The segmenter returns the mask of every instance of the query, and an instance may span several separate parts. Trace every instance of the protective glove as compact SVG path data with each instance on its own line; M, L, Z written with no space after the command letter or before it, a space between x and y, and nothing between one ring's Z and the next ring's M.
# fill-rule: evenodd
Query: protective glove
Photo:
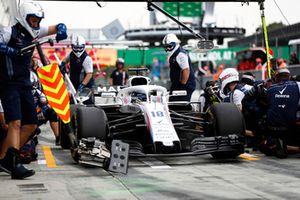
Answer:
M81 83L78 87L77 92L77 93L81 93L85 87L85 85Z
M56 41L59 42L61 40L63 40L67 38L67 28L65 24L61 23L60 23L55 27L57 28Z
M47 105L43 105L41 108L42 113L43 113L45 116L48 111L50 107Z
M37 116L38 120L44 120L45 118L44 114L42 113L44 112L39 112L41 113L37 113Z
M14 57L18 55L19 53L20 52L16 49L8 46L6 44L0 43L0 52L2 52L9 56L10 57Z
M61 62L61 65L60 63L59 68L61 72L63 75L67 73L66 68L66 63L65 62Z

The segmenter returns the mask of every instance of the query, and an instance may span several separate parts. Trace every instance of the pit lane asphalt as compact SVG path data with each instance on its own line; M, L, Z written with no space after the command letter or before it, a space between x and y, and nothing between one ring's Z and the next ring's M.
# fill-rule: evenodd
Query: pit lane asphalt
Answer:
M156 158L131 159L129 165L128 175L111 173L99 168L82 166L74 163L68 150L64 150L54 145L54 138L50 131L49 126L44 125L39 139L38 152L39 156L37 161L33 162L26 167L36 169L36 175L25 180L11 180L9 176L3 172L0 172L0 199L6 200L13 199L23 199L62 200L110 199L118 200L125 199L163 199L273 199L300 199L300 155L295 155L291 156L287 159L279 159L272 157L267 157L258 153L245 154L236 160L218 161L212 159L210 155L191 157L167 158L158 159Z

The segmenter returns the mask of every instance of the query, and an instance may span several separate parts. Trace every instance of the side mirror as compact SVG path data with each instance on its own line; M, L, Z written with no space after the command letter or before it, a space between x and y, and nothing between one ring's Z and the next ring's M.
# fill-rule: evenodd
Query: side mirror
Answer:
M210 50L214 48L214 46L213 41L209 40L200 40L199 42L198 40L197 47L198 49L203 50Z

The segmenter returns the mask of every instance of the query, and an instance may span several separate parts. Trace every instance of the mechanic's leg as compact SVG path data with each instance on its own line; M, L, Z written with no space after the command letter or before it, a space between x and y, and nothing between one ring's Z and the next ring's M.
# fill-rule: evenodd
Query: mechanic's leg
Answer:
M20 147L21 147L34 135L32 135L37 127L37 125L35 124L26 124L28 125L23 125L21 129L20 140Z
M21 132L20 141L20 146L23 146L30 138L33 134L35 130L37 127L38 120L37 117L36 106L34 103L34 99L31 90L26 88L21 91L20 90L21 100L22 122Z
M287 145L287 150L289 154L293 154L300 153L300 147L299 146L295 146Z
M21 124L20 120L13 120L8 123L8 129L7 136L3 142L3 144L1 147L0 155L0 159L4 158L9 147L12 147L18 150L19 150L20 146L20 128Z
M20 134L20 128L21 124L20 120L13 120L8 123L8 133L6 138L4 142L3 148L1 149L1 153L3 149L4 158L3 156L0 160L0 162L1 168L6 172L10 174L12 179L23 179L27 177L32 176L35 172L32 170L27 170L19 161L19 156Z
M50 126L55 137L55 144L58 145L59 145L59 123L57 122L50 122Z
M54 110L52 108L50 109L49 109L46 115L46 118L49 120L50 126L55 137L55 141L56 145L59 145L59 126L58 117Z
M58 124L59 126L58 122L50 122L50 126L52 130L55 137L58 137L59 135L59 128Z

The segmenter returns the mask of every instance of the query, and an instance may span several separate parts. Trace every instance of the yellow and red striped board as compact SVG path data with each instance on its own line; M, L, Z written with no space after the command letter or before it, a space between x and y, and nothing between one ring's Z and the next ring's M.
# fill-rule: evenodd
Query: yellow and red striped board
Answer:
M48 65L38 69L37 71L40 79L41 84L43 88L43 91L47 99L49 104L54 110L60 118L64 123L69 123L70 121L70 101L67 89L57 63L53 63L53 64Z

